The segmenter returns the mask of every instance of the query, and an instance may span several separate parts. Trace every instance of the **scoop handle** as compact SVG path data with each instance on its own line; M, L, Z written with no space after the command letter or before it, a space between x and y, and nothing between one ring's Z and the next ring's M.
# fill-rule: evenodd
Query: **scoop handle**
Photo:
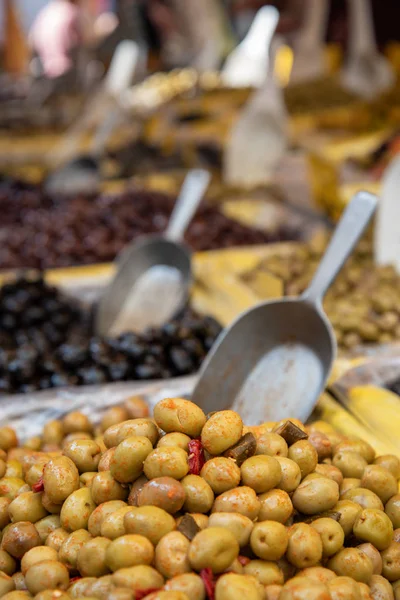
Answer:
M192 169L187 174L184 181L178 198L176 202L166 230L164 236L168 239L175 242L181 242L185 232L195 213L202 199L209 184L211 176L208 171L201 169Z
M348 0L348 5L350 20L349 51L349 55L354 58L367 54L376 53L376 43L372 11L371 0Z
M364 191L359 191L353 198L345 210L337 227L332 237L329 245L321 261L310 285L301 298L316 305L321 303L324 296L327 290L332 283L364 231L375 211L377 204L377 196Z

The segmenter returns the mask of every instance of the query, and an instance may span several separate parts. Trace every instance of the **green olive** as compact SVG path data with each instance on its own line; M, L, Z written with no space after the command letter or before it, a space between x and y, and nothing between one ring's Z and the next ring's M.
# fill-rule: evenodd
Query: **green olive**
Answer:
M245 516L239 513L223 512L215 512L209 516L208 526L213 527L224 527L231 531L237 540L240 547L246 546L249 542L251 533L254 525L252 520Z
M289 537L286 557L292 565L298 568L304 568L316 565L321 560L323 552L323 547L321 539L316 530L310 526L304 523L298 523L289 528L288 533Z
M237 512L247 517L253 521L258 517L261 505L260 501L253 489L246 486L241 486L227 491L219 495L215 500L212 508L212 512Z
M7 594L15 590L15 585L13 579L8 575L6 573L0 572L0 597L2 598Z
M97 474L97 471L86 471L88 472L83 472L80 476L80 487L91 487L94 478Z
M154 449L148 455L144 462L143 470L147 478L151 479L159 477L170 477L179 480L183 478L187 474L189 469L188 462L188 456L185 451L178 447L169 447L167 446Z
M317 453L318 457L318 461L321 462L326 459L330 459L332 455L332 444L328 436L324 432L320 431L312 431L309 436L308 440L310 444L314 447Z
M389 454L380 456L375 459L373 464L381 466L385 468L390 471L397 481L400 477L400 461L398 457L394 455Z
M115 588L111 574L107 574L101 576L91 583L85 593L89 596L101 599L102 598L107 599L111 593Z
M241 477L243 485L250 487L258 494L264 493L277 486L281 479L282 475L281 466L276 458L265 455L258 455L249 458L243 462L240 469L241 471Z
M48 536L45 542L45 545L55 549L58 553L62 545L69 535L67 531L60 527L51 532Z
M150 541L142 535L131 534L129 535L124 535L112 541L107 548L106 553L106 563L108 568L113 572L117 571L118 569L130 567L138 565L150 565L154 557L154 548Z
M382 571L382 558L380 552L370 543L365 543L356 547L369 557L373 565L373 573L379 575L380 575Z
M331 570L324 567L318 566L310 567L300 570L296 575L296 577L300 576L302 577L306 577L314 581L318 581L326 584L336 577L335 573Z
M144 461L153 449L153 447L149 439L143 436L131 436L123 440L116 448L110 462L110 471L114 479L122 483L132 482L142 474Z
M17 564L15 560L9 553L2 549L0 549L0 571L5 573L10 576L14 574L17 568Z
M211 487L213 491L217 495L234 488L239 485L241 477L241 471L234 461L228 458L222 457L216 457L206 461L201 471L201 476Z
M343 499L350 500L355 502L364 508L374 508L379 510L383 510L383 504L379 497L372 491L365 488L361 487L359 488L354 488L347 491L342 497Z
M70 598L69 594L65 592L58 589L54 590L45 590L35 595L35 600L69 600Z
M168 591L177 591L185 593L190 600L205 600L205 593L204 584L200 576L194 573L186 573L174 577L168 580L165 584L164 589Z
M400 528L400 494L396 494L390 498L385 507L385 511L388 516L392 522L394 528Z
M58 557L57 553L54 549L44 546L38 546L31 549L22 557L21 564L21 572L25 575L30 567L35 564L47 560L53 560L57 561Z
M25 577L26 585L29 592L33 594L37 594L42 591L48 589L57 589L66 590L69 585L69 574L67 568L61 563L55 560L46 560L32 565L28 570Z
M159 427L167 433L176 432L182 433L194 438L200 436L202 429L206 422L206 417L203 411L195 404L187 400L179 398L170 398L158 402L154 409L154 417Z
M64 564L70 569L75 569L77 565L78 554L80 550L86 542L92 538L89 532L85 529L80 529L71 533L65 540L61 546L59 552L59 560Z
M361 481L361 486L374 492L381 500L384 504L393 496L397 494L398 488L397 481L390 471L383 467L378 465L368 465L365 469Z
M101 421L100 426L102 432L106 431L110 426L116 425L129 419L130 416L128 411L125 407L121 406L116 406L108 409L104 414Z
M289 494L283 490L278 489L274 489L259 496L261 506L258 517L259 522L267 520L272 521L276 521L285 524L293 513L293 506Z
M216 455L221 454L238 442L242 435L243 425L241 418L236 412L229 410L225 410L214 413L205 423L201 432L201 440L204 447L211 455Z
M7 530L3 532L2 545L2 549L4 550L13 557L17 559L21 559L27 551L34 547L41 545L41 540L36 528L32 523L20 521L19 523L11 524L7 527Z
M188 554L190 543L186 536L178 531L171 531L162 538L156 546L154 563L156 568L162 575L168 579L175 576L190 572L191 570Z
M234 600L241 597L245 597L249 600L264 600L264 589L258 583L256 579L248 575L240 575L233 573L228 573L223 575L218 579L215 590L215 600Z
M106 537L109 539L113 540L127 533L125 530L124 519L125 515L133 509L129 506L124 506L106 515L101 524L101 536Z
M332 509L339 500L339 487L337 483L331 479L323 477L316 477L318 478L303 481L294 492L292 498L293 506L301 513L309 515L316 514Z
M246 564L244 566L244 573L255 577L258 581L264 585L282 585L284 582L283 572L275 562L257 559L255 560L251 560Z
M103 503L96 507L89 517L88 524L88 529L90 533L93 537L101 536L101 528L102 524L107 517L119 509L127 506L126 503L121 500L113 500L108 502Z
M153 545L157 545L161 538L169 532L174 530L176 526L175 521L172 516L161 508L148 506L144 506L137 508L131 508L126 514L124 518L124 524L127 533L139 534L148 538Z
M77 560L77 566L80 573L85 577L99 577L109 572L106 561L106 551L111 542L108 538L102 537L96 537L89 540L79 549Z
M104 452L102 454L97 468L98 472L107 471L111 470L110 469L112 459L115 453L116 447L113 447L108 449Z
M370 592L371 598L381 598L384 600L389 600L393 599L393 592L391 584L383 577L377 574L373 574L369 583Z
M382 551L390 545L392 539L393 529L392 523L387 515L383 511L375 509L363 509L356 518L353 528L354 535L361 540L373 544L378 550Z
M63 450L63 454L72 460L78 469L79 473L83 473L87 471L96 471L101 455L101 450L98 444L93 440L75 440L66 445Z
M82 488L73 492L66 500L62 506L60 516L61 526L68 531L74 531L87 528L89 518L91 514L96 507L96 505L92 497L91 491L87 488Z
M44 425L43 432L42 436L43 444L54 444L60 446L64 436L64 430L61 421L57 420L51 420Z
M77 432L83 432L92 433L93 429L92 425L88 417L79 411L73 411L64 416L62 420L64 435Z
M159 432L155 423L150 419L142 418L125 421L122 423L111 426L104 433L104 442L107 448L116 447L125 439L131 436L140 436L147 437L153 446L157 443L159 436Z
M352 532L354 523L362 508L358 503L348 500L341 500L332 508L333 512L339 513L339 519L338 521L342 528L346 537Z
M47 512L42 504L42 493L34 493L30 491L30 492L21 493L12 501L8 508L8 511L12 522L25 521L30 521L31 523L35 523L46 516Z
M168 477L159 477L152 480L144 484L142 488L138 492L136 502L137 506L151 505L156 506L165 510L171 514L174 514L180 510L185 502L186 494L183 482L179 482L172 478ZM212 493L211 507L214 498ZM208 484L202 480L205 486Z
M358 583L354 579L350 577L344 576L339 576L334 579L328 583L328 587L332 600L361 600Z
M363 440L358 439L356 440L348 440L342 441L337 445L335 449L335 453L343 451L349 451L354 452L362 456L368 463L372 463L375 458L375 452L373 448L369 444Z
M360 487L361 479L355 478L343 478L343 480L341 484L340 485L340 497L343 497L346 492L351 489L359 488Z
M381 554L382 560L382 575L387 579L392 582L393 582L400 578L400 543L396 542L392 542Z
M311 525L320 535L323 547L323 556L324 558L332 556L342 548L344 541L344 531L339 523L330 518L319 518L312 522Z
M256 442L257 440L256 453L258 455L267 455L275 457L288 457L288 446L286 442L279 434L265 430L257 430L256 433Z
M362 552L356 548L344 548L329 560L328 567L334 571L337 575L350 577L359 582L368 583L370 580L373 573L373 566L371 560Z
M204 568L210 567L214 573L221 573L230 566L233 561L239 555L239 545L235 537L230 531L225 528L219 527L210 527L197 533L190 544L188 556L191 565L194 570L199 571Z
M90 587L90 585L96 581L96 579L92 577L85 578L79 578L71 584L72 585L68 588L68 592L72 598L80 598L85 596Z
M23 471L21 463L17 460L9 460L6 464L6 471L5 475L6 477L10 477L23 478Z
M174 433L169 433L160 438L157 444L157 447L170 446L179 447L188 452L188 445L191 439L188 435L182 433L176 432L172 432Z
M60 504L73 492L79 488L79 472L72 460L65 456L61 456L51 459L45 466L43 472L43 479L44 489L50 501L56 504Z
M277 488L281 489L289 493L293 492L299 485L301 480L301 473L300 468L296 462L288 458L277 456L276 455L276 459L279 463L281 468L281 478Z
M291 445L288 450L288 458L292 460L297 463L300 468L302 478L314 471L318 463L318 456L317 452L312 444L307 440L301 440Z
M360 455L354 452L350 451L343 450L335 453L332 460L333 465L340 469L344 477L351 478L362 478L364 471L368 464L366 460Z
M94 477L90 491L93 501L98 505L111 500L124 500L128 497L129 490L122 486L119 482L115 480L110 471L101 471Z
M113 583L117 586L130 588L133 592L151 589L157 589L163 586L164 579L160 573L150 566L145 565L141 565L127 568L120 569L113 574Z
M0 497L0 530L3 530L6 525L10 522L10 517L8 512L8 508L11 502L10 498L3 496L5 497Z
M21 491L25 491L26 484L24 480L19 478L9 478L5 477L0 480L0 498L7 498L13 500Z
M49 534L60 527L60 519L58 515L48 515L35 523L35 526L43 543L45 543Z
M5 426L0 428L0 449L7 451L18 446L18 439L14 430L11 427Z
M288 544L288 534L284 525L275 521L263 521L255 524L251 533L250 540L251 549L257 557L265 560L276 561L282 557L286 551Z
M134 395L125 400L124 404L124 408L128 411L129 418L133 419L140 418L144 418L148 417L149 413L149 407L143 397L138 395Z
M181 481L182 486L185 494L185 498L183 506L184 510L191 513L205 513L209 512L213 505L214 501L214 494L212 489L205 479L196 475L186 475Z
M335 481L340 488L343 483L343 476L340 470L336 467L331 464L317 464L315 468L315 472Z
M46 511L51 513L52 514L59 515L61 511L62 505L62 503L58 504L59 503L53 503L49 498L45 492L44 491L41 495L42 504Z

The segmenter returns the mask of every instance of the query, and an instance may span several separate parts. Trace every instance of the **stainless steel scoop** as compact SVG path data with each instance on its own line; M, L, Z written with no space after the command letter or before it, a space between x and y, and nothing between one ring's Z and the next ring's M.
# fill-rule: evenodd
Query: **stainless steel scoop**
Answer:
M257 424L267 421L290 417L296 417L304 421L309 417L318 398L325 386L336 352L335 336L331 325L322 308L322 299L329 286L336 276L364 230L376 208L377 198L366 192L358 192L346 209L314 277L309 287L300 298L286 298L260 304L243 313L218 338L202 367L197 384L191 399L206 412L232 408L239 412L246 424Z
M140 315L134 313L138 311L137 301L129 306L129 295L135 292L135 286L153 267L162 266L176 270L179 277L179 288L174 305L165 320L169 319L181 309L187 301L192 278L190 250L182 243L184 234L202 199L210 181L210 172L200 169L194 169L188 172L171 216L167 229L163 235L150 235L132 243L121 253L117 260L118 271L100 301L95 318L96 333L100 335L108 335L118 316L127 324L140 322ZM146 323L143 327L130 327L138 332L147 326L160 324L160 307L167 302L161 281L145 299Z

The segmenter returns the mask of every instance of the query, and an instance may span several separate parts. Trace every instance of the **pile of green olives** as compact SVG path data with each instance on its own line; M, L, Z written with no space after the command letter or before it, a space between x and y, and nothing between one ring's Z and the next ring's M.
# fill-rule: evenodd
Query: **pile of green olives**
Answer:
M205 414L198 406L183 398L168 398L156 404L152 418L143 397L132 397L105 412L100 423L94 425L84 413L73 412L46 424L41 435L19 443L15 430L7 426L0 428L0 597L4 600L66 600L70 599L127 600L245 600L400 600L400 460L394 455L376 457L374 449L363 440L346 438L322 421L306 426L296 419L245 427L236 411L227 410Z

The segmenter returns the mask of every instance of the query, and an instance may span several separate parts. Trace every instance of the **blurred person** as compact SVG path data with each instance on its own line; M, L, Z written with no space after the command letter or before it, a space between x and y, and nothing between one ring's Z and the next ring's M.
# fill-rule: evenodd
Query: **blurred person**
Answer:
M64 76L73 70L77 52L83 40L83 36L81 24L82 12L78 0L50 0L49 4L42 8L34 21L29 34L29 41L32 49L40 60L43 73L48 79L55 79Z

